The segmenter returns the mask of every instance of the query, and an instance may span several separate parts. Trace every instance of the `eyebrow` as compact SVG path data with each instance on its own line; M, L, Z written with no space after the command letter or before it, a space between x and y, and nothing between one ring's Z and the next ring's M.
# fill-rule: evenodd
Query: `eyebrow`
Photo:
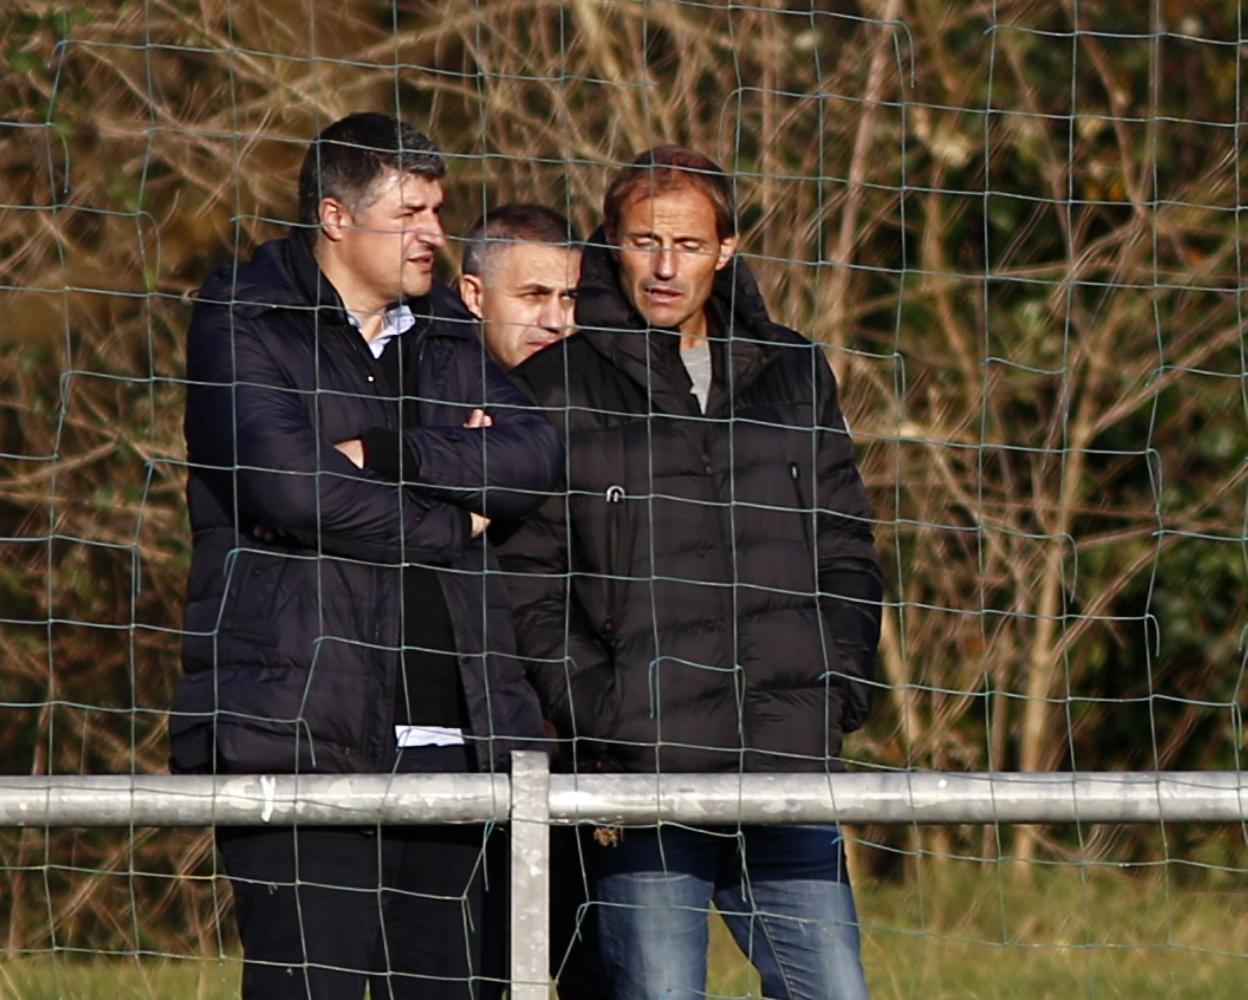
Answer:
M623 235L627 239L646 238L661 239L660 234L648 229L627 230ZM707 241L703 236L690 234L672 236L672 242L676 243L685 242L691 242L706 243Z
M430 208L434 210L440 209L443 205L443 201L432 202L427 199L422 201L404 201L398 206L398 211L403 213L410 212L418 212Z
M554 285L539 281L530 280L522 282L513 289L518 292L538 292L543 293L558 292L562 292L575 287L573 284L563 285Z

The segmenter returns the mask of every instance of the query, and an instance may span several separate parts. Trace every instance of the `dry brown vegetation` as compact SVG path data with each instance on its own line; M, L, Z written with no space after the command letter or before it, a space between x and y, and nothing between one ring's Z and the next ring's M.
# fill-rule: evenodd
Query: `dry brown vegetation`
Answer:
M22 774L161 770L189 540L182 504L181 386L187 295L222 258L278 234L294 213L294 175L308 136L348 110L379 108L422 123L452 155L448 227L461 232L487 205L522 197L561 206L588 233L609 168L661 140L702 148L738 176L744 241L777 317L829 344L878 515L889 597L876 717L850 750L864 766L970 769L1235 768L1243 751L1246 389L1238 13L1235 2L1076 5L1058 0L949 5L930 0L748 5L589 0L467 2L84 0L72 5L28 2L0 13L0 44L9 70L0 79L0 469L0 721L5 732L0 770ZM216 953L213 883L184 876L212 871L205 835L32 831L0 837L0 905L9 948L84 944ZM884 875L919 849L1054 860L1201 861L1242 879L1243 832L1133 831L1107 827L1065 832L865 830L861 864Z

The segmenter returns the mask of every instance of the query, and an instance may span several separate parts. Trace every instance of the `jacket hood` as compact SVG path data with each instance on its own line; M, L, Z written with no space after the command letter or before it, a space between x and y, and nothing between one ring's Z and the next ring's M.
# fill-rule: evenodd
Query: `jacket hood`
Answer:
M330 324L343 325L348 322L346 309L336 289L323 274L312 252L312 239L307 230L294 229L289 236L261 244L249 260L226 263L211 275L196 294L196 298L229 305L241 315L257 314L274 309L294 308L305 310L313 306L322 312L321 319ZM463 304L458 295L443 283L435 281L428 296L406 299L406 304L426 327L433 318L452 321L434 325L430 331L434 335L473 337L476 320Z

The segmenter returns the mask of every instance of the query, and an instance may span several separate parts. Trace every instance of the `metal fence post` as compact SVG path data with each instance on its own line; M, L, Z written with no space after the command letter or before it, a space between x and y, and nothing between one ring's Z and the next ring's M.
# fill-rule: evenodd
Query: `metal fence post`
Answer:
M517 751L512 754L511 785L511 883L510 888L511 932L511 1000L549 1000L549 854L550 834L549 803L550 777L547 754L535 751Z

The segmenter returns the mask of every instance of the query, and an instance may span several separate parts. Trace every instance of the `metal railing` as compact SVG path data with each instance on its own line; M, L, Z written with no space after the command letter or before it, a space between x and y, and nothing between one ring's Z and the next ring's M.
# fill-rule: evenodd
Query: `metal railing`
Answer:
M549 826L553 823L651 824L669 820L697 825L809 823L963 824L968 823L1248 823L1248 772L947 773L580 775L550 774L544 753L518 752L510 774L294 775L157 776L153 775L0 776L0 827L125 826L349 825L508 822L511 830L511 915L513 943L510 968L512 1000L546 1000L548 993Z

